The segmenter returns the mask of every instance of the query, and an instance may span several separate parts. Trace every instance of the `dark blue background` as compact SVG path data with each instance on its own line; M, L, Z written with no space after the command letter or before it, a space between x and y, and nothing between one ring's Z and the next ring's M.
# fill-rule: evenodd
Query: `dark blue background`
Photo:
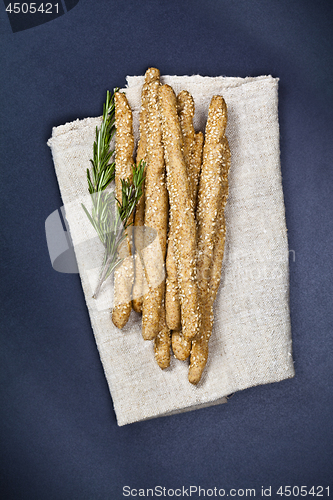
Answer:
M333 497L333 307L332 250L333 240L332 115L333 87L332 54L333 2L329 0L215 0L201 1L149 0L133 1L81 0L70 12L46 24L13 34L3 8L1 12L1 116L1 365L1 499L9 500L121 500L123 485L145 488L160 485L172 488L194 485L210 488L258 488L272 486L275 491L279 485L330 485ZM296 378L275 384L253 388L233 395L228 404L118 428L92 331L78 275L57 274L50 265L43 226L47 216L62 205L47 140L53 127L74 119L100 115L107 88L125 85L125 75L143 74L153 64L165 74L190 74L238 76L269 74L280 78L279 103L282 171L290 249L295 252L295 262L290 262L290 298Z

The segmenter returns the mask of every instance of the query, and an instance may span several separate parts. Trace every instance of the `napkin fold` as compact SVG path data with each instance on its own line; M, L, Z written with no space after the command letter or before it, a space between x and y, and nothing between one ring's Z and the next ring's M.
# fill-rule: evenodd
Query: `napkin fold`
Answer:
M118 425L123 425L146 419L226 402L226 395L253 386L275 382L294 376L289 306L289 278L287 234L280 165L278 110L278 79L268 76L250 78L206 77L195 76L162 76L161 82L170 84L176 93L186 89L193 95L196 108L194 123L195 129L204 131L209 104L213 95L222 94L228 106L228 123L226 132L231 150L231 166L229 176L229 196L225 212L227 232L221 282L214 308L215 318L208 361L201 382L193 387L188 381L188 363L179 361L172 357L170 367L162 371L155 362L152 342L142 340L141 332L141 317L133 311L127 325L120 331L112 323L110 313L113 301L113 286L111 278L104 286L98 300L91 298L97 282L99 269L91 265L91 251L100 263L104 252L81 206L82 201L88 206L86 171L90 166L96 127L101 123L101 117L79 120L53 128L48 144L51 148L56 172L74 247L84 293L98 350L112 397ZM141 93L144 77L127 77L126 95L133 112L134 133L137 142Z

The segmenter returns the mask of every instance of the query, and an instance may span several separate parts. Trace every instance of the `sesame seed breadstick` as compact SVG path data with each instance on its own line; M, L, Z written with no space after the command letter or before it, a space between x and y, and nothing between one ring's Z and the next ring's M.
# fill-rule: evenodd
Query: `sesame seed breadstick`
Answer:
M226 205L229 192L228 174L230 169L230 162L231 156L229 144L226 136L223 137L223 156L221 173L222 175L222 181L219 211L217 224L216 237L213 254L213 260L211 268L210 286L211 288L211 297L213 302L215 301L220 282L221 273L224 250L225 235L226 231L224 211Z
M141 247L141 240L143 240L143 234L138 235L135 228L134 230L135 251L134 260L134 281L132 289L132 306L134 311L138 313L142 313L142 305L143 299L142 295L144 287L144 267L143 262L140 256Z
M132 292L133 298L132 303L133 309L140 314L142 311L144 276L144 270L143 261L141 253L144 247L144 232L139 229L134 229L135 257L134 261L135 269L135 278ZM141 100L140 121L139 126L140 136L137 149L136 160L138 166L141 160L147 161L148 127L148 86L151 80L152 74L151 72L147 71L145 77L145 82L142 89ZM144 183L143 181L142 189L143 193L137 205L135 213L134 226L140 228L144 227L145 197L145 192Z
M202 156L204 137L202 132L198 132L195 136L192 150L191 159L189 167L190 172L189 174L191 183L191 187L192 197L194 208L197 204L197 198L199 179L201 168L202 160Z
M120 203L122 202L122 188L121 179L132 179L133 173L132 174L133 156L134 144L132 111L129 105L125 94L117 91L114 96L115 106L115 119L116 133L115 156L116 169L115 174L116 196Z
M168 239L168 246L166 260L166 285L165 298L166 320L168 326L172 331L181 328L181 311L178 288L177 271L171 227L170 227Z
M172 212L170 215L170 222L166 263L167 282L165 303L166 311L166 318L168 326L171 330L181 330L181 308L178 288L177 269L175 260L173 239ZM194 142L195 132L193 127L194 107L194 102L192 97L188 91L184 90L177 95L177 111L179 118L183 141L182 148L187 171L189 174L189 166L192 149Z
M163 142L167 171L167 180L174 232L173 237L176 261L181 306L182 326L183 335L189 340L194 338L197 334L200 321L196 275L196 227L193 208L190 198L190 189L186 166L182 151L182 135L177 110L177 102L173 89L168 85L162 85L159 89L159 106L162 125Z
M197 384L200 380L208 358L208 344L212 332L214 316L213 313L213 305L217 292L220 281L222 263L223 257L225 237L225 224L223 212L220 217L221 221L221 228L217 236L216 243L214 249L214 264L211 270L211 277L212 291L206 299L205 302L205 307L202 311L202 319L201 334L198 339L195 339L192 343L190 354L190 362L188 378L192 384Z
M183 143L184 159L186 164L190 187L191 199L194 209L196 204L198 182L201 166L202 157L203 137L202 132L195 133L193 125L194 110L195 110L193 98L190 93L186 91L182 91L177 97L178 112L183 138ZM181 325L180 304L176 274L170 274L173 272L176 273L176 266L174 261L173 248L172 244L168 247L167 264L166 263L167 275L167 293L168 291L168 281L171 289L169 295L171 296L166 295L167 319L173 314L173 318L178 319L172 323L167 321L169 327L173 330L172 335L172 346L175 357L181 360L187 359L190 353L191 345L190 341L186 340L182 334ZM169 275L167 270L172 271ZM169 257L171 262L168 262Z
M177 106L179 119L183 137L183 150L184 158L187 169L190 185L191 199L195 208L197 195L197 189L202 159L203 137L202 132L195 133L193 122L195 107L193 98L188 91L182 90L177 97Z
M115 178L116 196L119 202L122 203L122 190L121 179L132 179L132 172L134 141L132 125L132 113L125 94L116 91L114 98L115 102L115 116L116 134L115 157ZM134 273L133 264L133 260L131 254L131 245L128 237L123 242L119 251L119 257L124 260L114 273L114 308L112 312L112 322L119 328L123 328L128 320L132 309L131 296Z
M156 68L149 68L147 71L151 79L148 90L148 149L146 173L145 186L145 226L156 230L158 236L163 258L165 260L168 220L168 195L166 185L164 156L161 127L158 105L158 90L160 86L159 78L160 74ZM161 278L161 283L157 286L151 286L149 278L150 274L154 274L159 264L153 258L145 260L146 275L148 284L148 292L143 296L142 317L142 335L145 340L153 340L159 332L160 315L162 307L164 307L164 300L165 280Z
M158 333L154 340L154 344L155 358L157 362L161 369L167 368L170 364L170 352L171 338L170 331L166 323L165 309L164 305L161 309L159 325Z
M201 166L202 154L203 140L203 136L202 132L198 132L195 136L191 157L190 163L190 167L192 174L190 177L190 182L192 198L194 208L196 207L197 191L198 187L198 183ZM184 360L189 356L191 348L191 342L185 339L182 334L181 329L176 329L172 333L172 346L174 354L177 359ZM179 299L177 296L174 303L179 303Z
M192 341L186 340L182 334L182 330L176 330L172 332L172 348L174 355L178 360L182 360L182 361L186 360L189 356L190 354Z
M148 138L148 87L153 75L148 69L145 76L145 82L142 89L141 96L141 106L139 124L139 131L140 135L138 143L136 159L138 164L141 160L145 160L147 152Z
M215 239L216 225L222 185L222 177L221 172L224 147L223 142L227 121L227 109L223 97L219 96L214 96L211 101L209 108L205 134L205 142L203 150L203 159L199 185L196 217L197 219L198 231L197 236L198 240L197 261L198 284L200 292L200 297L204 294L209 284L209 271L212 260L213 247ZM201 299L200 307L205 307Z
M196 135L193 127L194 107L194 101L191 95L187 90L182 90L177 97L177 110L179 118L183 141L182 149L189 179L190 189L191 194L194 195L194 190L191 175L191 167L196 171L196 165L192 165L192 156L194 152ZM177 269L175 259L173 244L173 231L171 222L168 240L168 246L166 262L167 281L166 294L166 312L167 324L171 330L181 330L181 309L178 288ZM199 159L197 152L198 147L196 146L194 158L194 163L201 162L201 158ZM172 213L169 221L172 222ZM191 200L193 201L193 196L191 196ZM179 340L179 335L176 336Z
M177 96L177 110L179 118L183 139L183 150L184 160L188 170L189 168L190 161L195 135L195 131L193 126L194 110L195 112L194 102L193 98L189 92L183 89Z
M224 210L228 195L228 173L230 166L230 150L227 139L224 135L222 142L222 155L221 178L220 201L216 223L216 230L212 262L209 271L209 286L202 291L201 299L204 307L202 305L202 325L201 334L198 339L195 339L192 343L189 372L189 381L193 384L197 384L200 380L208 358L208 343L213 327L213 304L216 297L220 282L224 248L226 228L225 223Z

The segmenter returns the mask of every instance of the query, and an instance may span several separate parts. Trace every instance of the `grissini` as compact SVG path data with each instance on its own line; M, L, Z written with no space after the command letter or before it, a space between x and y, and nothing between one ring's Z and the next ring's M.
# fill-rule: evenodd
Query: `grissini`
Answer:
M167 368L170 364L170 354L171 338L170 331L166 323L165 309L164 305L161 309L159 325L158 333L154 340L154 347L155 357L156 361L161 369Z
M204 137L202 132L198 132L195 136L191 155L191 159L189 165L189 174L193 205L195 210L197 203L197 197L199 180L200 172L201 172L202 158L203 147Z
M195 138L195 131L193 125L193 121L195 109L194 102L193 98L189 92L183 89L177 96L177 111L179 118L183 139L183 154L185 163L188 170L189 166Z
M155 346L155 356L159 365L161 358L166 365L166 356L163 356L164 352L168 352L168 365L170 362L170 341L174 355L178 360L186 360L190 353L191 345L191 341L186 340L182 334L181 327L181 309L178 284L176 261L174 250L172 223L172 216L170 211L168 240L166 262L166 288L165 299L166 321L167 327L172 330L172 334L159 334L155 342L162 337L163 341L158 340L159 347ZM190 174L190 164L195 146L195 139L196 135L193 125L194 109L194 100L188 91L184 90L177 95L177 111L180 123L183 141L182 148L190 184L191 198L193 202L193 187ZM194 160L198 161L198 155L196 155Z
M188 91L184 90L177 95L177 108L183 139L183 153L188 175L192 205L194 209L196 205L197 189L202 157L203 137L202 132L195 133L193 122L195 107L193 98ZM182 333L181 328L180 299L179 300L177 273L173 248L172 237L172 232L170 236L171 243L168 247L168 251L166 264L167 276L167 292L169 287L170 292L166 297L168 326L173 330L172 335L172 347L174 354L177 359L184 360L189 356L191 347L191 342L185 339Z
M170 211L170 219L166 263L166 296L165 300L166 314L166 319L169 329L177 331L181 329L181 310L178 286L177 270L174 251L173 232L172 211ZM179 118L182 135L182 149L187 172L189 172L189 166L192 149L194 142L195 133L193 125L194 109L194 102L192 97L185 89L177 95L177 111Z
M176 330L172 331L172 350L174 354L174 355L177 359L182 361L186 360L189 356L190 355L191 347L192 342L190 340L186 340L182 334L181 328L180 330Z
M135 255L134 261L135 271L135 276L132 293L133 297L132 304L134 310L140 314L142 311L143 294L144 286L144 268L142 255L142 251L144 247L144 232L143 228L144 224L145 200L145 193L144 182L143 184L143 193L138 203L135 211L134 228L134 233ZM145 76L145 82L142 89L141 98L141 105L139 125L139 135L140 133L136 156L136 164L138 165L142 160L147 162L148 132L148 89L151 79L154 78L154 73L148 70Z
M197 335L200 324L200 315L196 274L196 227L193 207L191 202L190 189L186 166L182 150L183 140L177 110L177 102L173 89L168 85L162 85L159 89L159 106L162 125L162 131L164 151L167 171L167 183L171 210L173 221L173 238L176 260L178 283L181 305L182 329L183 334L187 340L191 340Z
M226 227L225 222L224 211L228 195L228 174L230 166L230 149L227 139L224 135L227 121L227 112L225 103L223 99L214 97L211 104L207 125L208 141L205 140L204 157L199 189L199 204L201 201L200 212L198 209L198 223L201 227L200 238L210 242L205 255L202 241L200 246L202 253L200 265L207 267L199 269L200 279L200 303L202 315L202 326L200 334L192 343L188 379L193 384L197 384L200 380L208 359L208 344L213 326L213 304L216 297L220 281L224 249ZM209 214L214 220L214 224L208 223L207 211L209 206L212 211L212 204L202 205L206 199L204 193L208 185L201 184L205 169L215 170L219 178L219 191L217 195L218 204L213 204L214 212Z
M176 330L181 328L181 310L178 287L177 270L175 257L171 224L170 222L170 226L168 238L168 245L166 259L166 287L165 298L166 320L168 327L172 330ZM172 219L172 215L170 213L170 220Z
M211 270L211 293L205 298L205 307L202 312L202 328L200 336L192 342L190 353L190 362L188 378L191 383L197 385L200 380L208 359L209 346L209 340L212 332L214 316L213 311L213 304L216 297L220 281L222 264L224 251L225 235L225 222L223 212L220 217L220 229L217 235L214 250L214 264Z
M223 158L224 147L223 142L227 121L227 110L225 102L222 96L214 96L211 101L209 108L205 134L205 141L203 151L203 158L199 184L196 216L198 229L197 234L198 241L197 258L197 262L198 284L201 297L204 293L209 285L209 272L212 261L212 255L215 238L216 226L217 219L220 202L220 196L222 184L222 177L221 173Z
M196 205L197 192L198 186L198 181L201 167L203 140L203 136L202 132L198 132L195 136L191 157L190 164L190 174L189 172L190 187L194 209L195 209ZM181 329L177 329L172 332L172 347L174 354L177 359L183 360L187 359L190 354L191 346L191 342L185 339L182 333Z
M177 95L177 107L183 139L183 153L189 179L190 186L191 200L194 207L196 206L197 190L202 158L203 138L202 132L195 133L193 122L195 110L195 106L193 98L189 92L184 90Z
M116 198L121 204L122 200L122 188L121 179L127 179L131 180L133 175L132 171L133 159L134 142L132 122L132 112L124 93L116 92L114 96L115 104L115 120L116 132L115 155L115 180ZM114 273L114 307L112 313L112 322L120 329L124 327L128 320L131 312L132 306L131 298L134 275L133 261L130 240L128 235L121 245L119 251L119 257L124 260Z
M160 73L158 69L150 67L147 71L150 76L150 81L148 89L148 125L147 160L145 186L145 226L157 231L163 262L165 260L168 219L168 195L166 186L165 171L164 152L162 142L162 135L159 111L158 106L158 92L160 85ZM161 276L159 285L151 286L150 274L154 275L159 264L155 262L156 256L149 253L146 247L145 252L150 257L145 260L145 266L148 289L143 297L142 314L142 335L145 340L153 340L159 332L160 316L161 310L164 306L165 277Z
M230 149L227 137L225 136L222 141L223 145L223 152L222 167L221 171L222 177L221 193L220 198L221 202L219 208L216 232L216 239L213 252L213 260L211 268L211 275L210 279L211 287L211 295L213 302L215 301L220 282L222 265L223 260L226 231L225 219L224 212L228 197L229 191L228 173L230 169L231 155Z

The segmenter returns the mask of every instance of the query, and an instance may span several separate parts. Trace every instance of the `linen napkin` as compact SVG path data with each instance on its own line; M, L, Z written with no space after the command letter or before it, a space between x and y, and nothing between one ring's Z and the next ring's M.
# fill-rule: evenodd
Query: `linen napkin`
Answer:
M127 325L120 331L112 323L110 313L113 300L113 285L110 277L97 300L92 298L103 253L103 249L81 206L83 201L88 208L86 170L90 165L96 126L100 124L101 118L87 118L53 128L48 144L51 148L56 172L74 247L84 293L98 350L112 397L118 425L123 425L138 421L225 402L227 395L253 386L275 382L294 376L289 306L289 278L287 233L280 167L278 111L278 79L268 76L250 78L207 77L195 76L163 76L161 82L170 84L176 93L185 88L193 95L196 108L194 123L195 129L204 131L209 104L213 95L222 94L228 106L227 134L231 151L231 166L229 176L229 196L225 212L227 230L221 282L214 308L215 319L208 362L198 387L188 383L188 362L182 362L172 357L170 367L162 371L155 362L152 342L142 340L140 316L133 311ZM126 95L133 112L134 133L137 142L141 92L144 77L127 77Z

